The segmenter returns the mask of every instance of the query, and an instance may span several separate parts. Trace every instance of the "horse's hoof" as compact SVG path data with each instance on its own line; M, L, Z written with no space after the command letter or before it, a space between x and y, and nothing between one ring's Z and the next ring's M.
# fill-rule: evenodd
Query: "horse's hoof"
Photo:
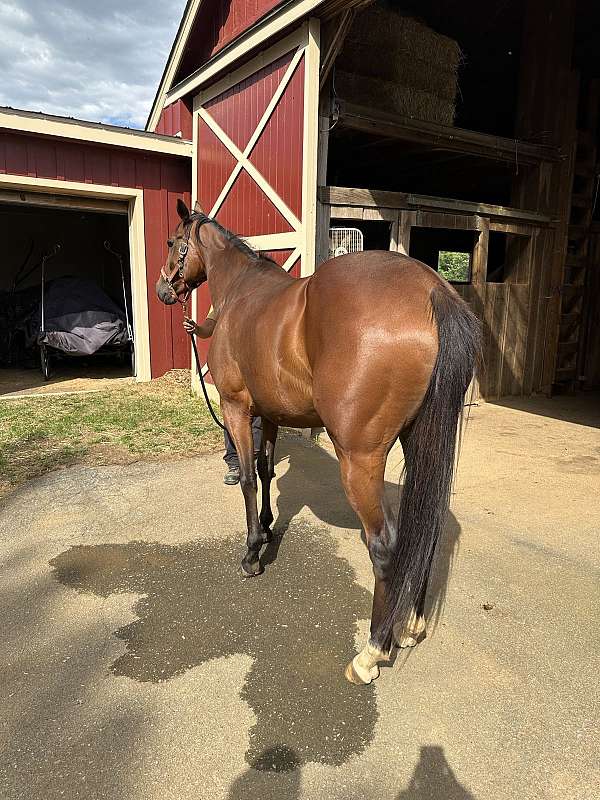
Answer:
M397 627L394 632L396 641L399 648L405 648L414 647L426 638L426 623L424 617L418 615L413 611L408 622L403 629Z
M259 563L252 566L250 572L243 566L245 565L240 565L239 572L242 578L246 579L258 576L264 571L263 567Z
M355 685L359 685L364 686L371 682L370 680L367 682L363 681L360 677L356 672L351 661L347 666L345 672L345 676L347 680L351 683Z
M345 674L346 679L353 684L363 686L368 685L379 676L379 669L377 665L369 669L360 668L360 675L352 660L346 667Z
M414 647L421 642L426 638L426 631L424 630L418 633L413 632L404 634L397 639L397 644L399 648L407 648Z

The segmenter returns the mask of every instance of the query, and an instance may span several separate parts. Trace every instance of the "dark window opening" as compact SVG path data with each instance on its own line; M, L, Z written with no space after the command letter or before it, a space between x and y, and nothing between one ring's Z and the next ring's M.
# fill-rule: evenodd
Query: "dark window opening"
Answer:
M527 283L529 276L529 251L530 237L518 236L490 230L489 239L487 270L487 282L494 283L510 282L515 283Z

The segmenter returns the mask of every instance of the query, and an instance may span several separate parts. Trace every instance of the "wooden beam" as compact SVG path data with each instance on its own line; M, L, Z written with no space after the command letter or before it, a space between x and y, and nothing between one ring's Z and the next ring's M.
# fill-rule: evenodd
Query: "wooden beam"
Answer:
M343 12L340 20L334 19L331 24L335 24L336 27L326 52L322 60L320 72L319 85L320 89L322 90L336 59L341 51L346 37L352 25L355 15L355 10L351 8Z
M361 11L374 2L374 0L328 0L315 12L320 16L323 21L328 21L339 15L342 12L351 8L356 11Z
M463 230L479 231L481 228L481 220L484 219L489 226L489 219L473 215L446 213L438 211L414 212L416 219L412 224L416 227Z
M358 131L374 134L380 137L389 137L473 156L520 165L534 165L544 161L555 162L561 158L559 148L491 135L414 119L339 100L339 126Z
M111 200L88 197L74 197L66 195L37 192L29 192L13 191L0 189L0 202L17 206L33 206L72 210L119 214L128 214L129 203L125 201Z
M320 201L331 206L345 206L370 207L382 209L410 209L437 210L457 214L468 214L485 216L505 221L511 221L539 226L549 226L552 222L552 218L546 215L504 206L475 203L459 200L406 193L356 188L320 186L318 190Z

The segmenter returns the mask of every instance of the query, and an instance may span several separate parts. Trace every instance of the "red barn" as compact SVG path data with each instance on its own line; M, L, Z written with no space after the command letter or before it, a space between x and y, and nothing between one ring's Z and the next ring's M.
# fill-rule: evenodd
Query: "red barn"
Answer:
M50 278L68 272L106 283L106 289L118 297L122 290L117 267L101 245L108 238L125 256L126 292L134 330L135 366L138 380L147 380L174 368L184 368L190 365L189 344L181 326L181 310L167 308L155 300L154 285L165 255L166 239L176 223L176 198L190 200L192 143L172 137L8 109L0 109L0 222L3 242L11 242L11 249L5 248L0 284L4 298L19 289L27 295L37 296L40 281L39 260L46 249L60 243L63 263L49 262ZM19 261L29 253L31 265Z
M0 111L0 207L13 209L0 220L25 236L32 219L22 207L55 209L52 220L36 217L39 229L59 230L58 209L95 212L96 240L109 233L128 247L137 348L138 377L145 378L191 362L178 311L159 305L153 292L178 196L201 202L205 210L295 275L309 275L333 251L357 247L398 250L428 263L451 280L483 320L486 370L479 389L488 398L600 384L599 329L600 204L596 203L600 125L600 65L594 33L600 21L597 5L586 0L507 0L495 16L482 15L480 0L214 0L188 0L144 133L9 111ZM205 314L211 302L205 287L194 300L197 319Z
M600 61L592 32L600 20L595 4L570 0L509 0L493 18L481 14L480 0L440 2L433 0L189 0L148 121L148 130L193 138L193 200L296 275L309 275L329 254L330 228L352 229L366 248L392 248L417 257L448 275L484 321L486 372L479 389L486 398L551 391L553 387L600 384L600 338L592 321L600 311L596 274L600 243L600 213L594 198L594 174L597 169ZM200 318L210 305L206 292L201 293L196 311Z

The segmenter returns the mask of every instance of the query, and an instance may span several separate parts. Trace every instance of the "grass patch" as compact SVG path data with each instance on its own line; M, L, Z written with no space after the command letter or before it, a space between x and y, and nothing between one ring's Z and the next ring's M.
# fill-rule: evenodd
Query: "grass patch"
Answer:
M150 383L120 385L116 388L96 393L38 397L30 396L0 403L0 493L5 493L17 485L55 469L76 464L107 464L188 456L223 449L222 433L216 427L202 401L191 394L188 373L170 374Z

